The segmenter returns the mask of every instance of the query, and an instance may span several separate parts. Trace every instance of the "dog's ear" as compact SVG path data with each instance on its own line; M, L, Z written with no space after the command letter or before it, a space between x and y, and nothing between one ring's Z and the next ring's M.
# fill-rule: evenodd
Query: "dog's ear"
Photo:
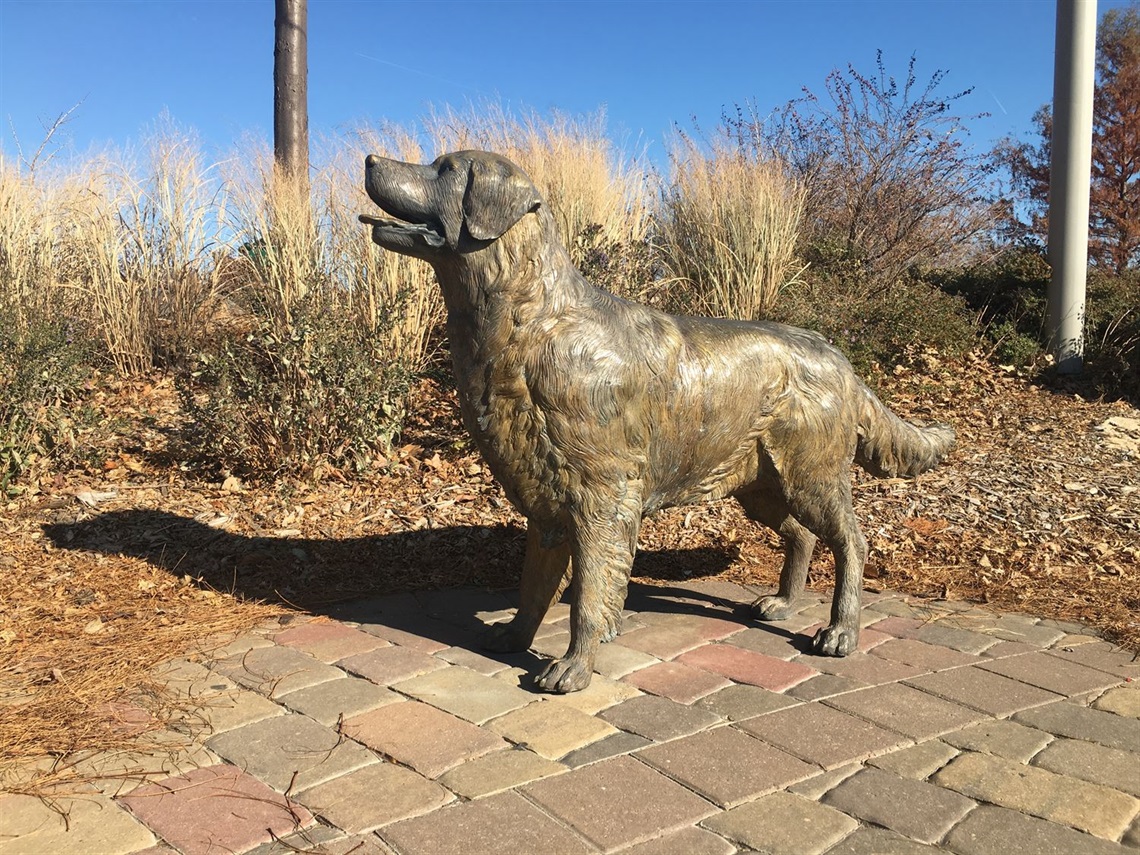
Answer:
M468 181L463 200L463 214L468 234L477 240L494 240L500 237L524 216L541 206L541 198L533 184L525 174L505 160L488 161L473 159L470 163Z

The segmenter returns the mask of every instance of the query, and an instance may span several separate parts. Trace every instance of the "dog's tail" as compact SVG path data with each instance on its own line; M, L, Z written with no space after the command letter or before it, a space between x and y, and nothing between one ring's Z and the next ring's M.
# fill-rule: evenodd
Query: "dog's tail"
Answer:
M865 403L860 424L855 460L865 470L878 477L913 477L933 467L943 460L955 443L955 432L951 426L938 423L923 427L916 426L899 418L884 405L868 390L864 397Z

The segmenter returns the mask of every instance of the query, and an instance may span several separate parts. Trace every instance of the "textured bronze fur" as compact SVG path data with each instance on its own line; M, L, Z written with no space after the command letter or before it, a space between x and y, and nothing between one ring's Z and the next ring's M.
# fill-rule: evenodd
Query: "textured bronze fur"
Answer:
M940 462L954 442L949 426L914 427L891 414L862 383L842 354L815 333L770 322L742 322L669 315L598 290L581 276L558 239L550 212L523 171L497 154L469 151L442 156L430 165L409 164L372 156L366 159L366 190L376 205L402 222L362 215L379 246L421 258L433 265L447 306L447 325L463 419L510 500L529 521L519 611L511 622L493 627L487 645L499 651L526 650L549 607L571 582L571 640L566 657L551 663L536 681L545 691L568 692L588 686L598 644L617 636L641 519L660 508L735 496L751 518L776 529L787 549L778 593L753 604L754 615L772 621L786 616L803 588L817 536L835 554L837 582L829 624L812 641L816 653L843 656L857 647L865 543L851 506L850 464L853 460L877 475L915 475Z

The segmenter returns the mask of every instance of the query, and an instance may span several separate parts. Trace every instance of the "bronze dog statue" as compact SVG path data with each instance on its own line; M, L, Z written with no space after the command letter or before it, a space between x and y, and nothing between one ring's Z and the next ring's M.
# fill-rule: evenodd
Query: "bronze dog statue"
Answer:
M510 500L529 521L519 609L512 621L491 627L487 646L499 651L526 650L548 609L571 582L571 639L567 655L549 665L536 681L543 690L568 693L589 685L598 644L617 636L642 517L661 508L734 496L749 516L779 532L786 550L778 595L760 598L751 608L760 620L785 618L803 590L813 549L819 537L835 555L836 585L829 624L813 638L814 652L842 657L857 648L865 541L853 512L849 466L853 460L874 474L915 476L939 462L954 444L949 426L915 427L892 414L857 377L846 358L816 333L778 324L672 316L598 290L581 276L556 235L554 220L529 177L513 163L493 153L465 151L442 156L429 165L408 164L372 155L366 158L366 191L373 202L398 221L362 215L379 247L424 259L434 268L446 302L448 331L463 420Z

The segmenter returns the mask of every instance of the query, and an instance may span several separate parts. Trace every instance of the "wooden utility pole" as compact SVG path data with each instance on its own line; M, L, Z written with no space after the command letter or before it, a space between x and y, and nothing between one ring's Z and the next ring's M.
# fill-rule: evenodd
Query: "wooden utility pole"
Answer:
M274 155L278 167L292 177L307 181L309 165L309 145L307 99L307 0L275 0L274 97Z

